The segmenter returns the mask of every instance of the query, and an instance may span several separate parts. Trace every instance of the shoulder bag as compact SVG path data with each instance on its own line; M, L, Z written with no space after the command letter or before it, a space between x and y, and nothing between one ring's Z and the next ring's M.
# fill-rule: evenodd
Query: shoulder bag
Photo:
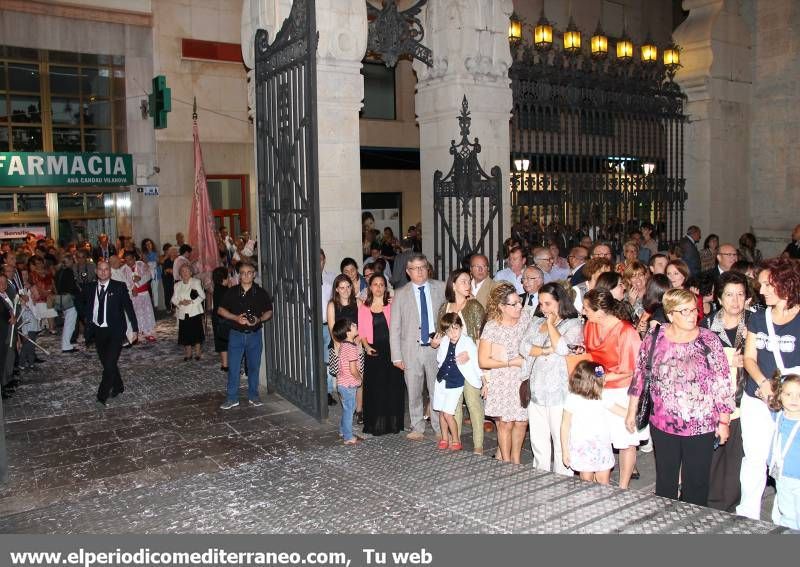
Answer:
M648 425L652 409L652 399L650 393L650 389L652 378L652 366L655 348L660 331L660 325L657 325L654 329L650 331L653 339L649 349L642 389L639 396L635 418L637 430L642 430Z

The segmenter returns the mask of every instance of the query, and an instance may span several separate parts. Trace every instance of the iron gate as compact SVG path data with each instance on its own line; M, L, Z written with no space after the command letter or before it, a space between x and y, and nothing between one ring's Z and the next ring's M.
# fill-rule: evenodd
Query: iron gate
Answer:
M478 138L472 144L469 140L471 119L467 99L464 95L459 119L461 142L451 141L450 153L453 157L453 163L449 172L445 176L439 169L434 173L433 190L434 222L434 271L440 279L446 279L451 270L461 267L461 262L471 254L480 253L486 255L491 265L500 247L503 235L502 194L502 177L500 167L496 165L491 168L491 175L487 175L477 159L481 149Z
M683 164L684 125L686 120L683 111L685 97L662 64L594 58L585 53L570 54L555 48L542 50L529 47L516 50L510 73L513 95L513 116L511 124L511 194L512 222L526 221L532 226L554 227L573 234L590 232L618 244L633 226L645 221L653 222L661 244L675 241L683 235L683 214L686 197ZM538 233L543 237L553 229Z
M284 397L319 420L327 416L326 385L322 348L321 290L319 224L316 95L316 56L318 37L316 29L314 0L294 0L289 16L270 45L266 31L260 29L256 36L256 123L258 184L261 248L261 276L264 287L274 296L273 322L265 326L266 362L268 384Z

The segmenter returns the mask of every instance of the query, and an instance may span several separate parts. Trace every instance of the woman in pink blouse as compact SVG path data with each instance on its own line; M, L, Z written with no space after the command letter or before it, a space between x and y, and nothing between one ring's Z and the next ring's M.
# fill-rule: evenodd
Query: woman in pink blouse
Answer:
M656 495L674 499L678 499L678 474L682 474L681 501L707 506L710 469L715 443L724 444L729 436L730 413L734 410L734 394L729 375L729 365L720 340L714 332L697 326L697 298L692 292L681 289L671 289L665 293L662 302L669 324L648 335L640 348L634 378L629 389L630 400L626 422L629 431L635 431L635 417L652 342L656 341L653 354L650 387L652 406L650 429L656 455Z

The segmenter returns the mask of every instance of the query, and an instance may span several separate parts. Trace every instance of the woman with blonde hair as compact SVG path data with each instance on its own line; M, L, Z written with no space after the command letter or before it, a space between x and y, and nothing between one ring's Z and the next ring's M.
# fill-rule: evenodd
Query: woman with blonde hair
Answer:
M685 502L706 506L708 501L710 472L715 443L725 444L729 437L730 415L735 408L733 388L729 378L729 364L719 337L711 330L697 327L697 298L693 292L675 287L663 295L662 305L670 323L647 335L639 351L634 378L628 391L630 398L625 423L629 432L635 435L638 400L643 393L644 379L649 375L649 394L652 400L652 410L649 418L650 430L656 455L656 495L673 499L680 497ZM679 491L679 474L682 486Z
M486 398L485 413L495 418L501 460L519 464L521 459L521 451L528 423L528 412L521 406L519 392L520 385L527 377L525 359L519 355L521 341L531 317L523 312L521 300L513 284L502 282L493 289L487 302L486 323L481 334L478 352L479 366L484 370L482 394Z

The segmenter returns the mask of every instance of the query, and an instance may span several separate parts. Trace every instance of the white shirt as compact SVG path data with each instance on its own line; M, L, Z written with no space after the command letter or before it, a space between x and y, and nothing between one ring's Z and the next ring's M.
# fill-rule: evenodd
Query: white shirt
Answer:
M545 272L543 269L543 279L545 284L555 281L567 279L569 271L564 269L553 266L549 272Z
M504 268L496 273L494 280L497 281L505 281L514 284L516 288L518 294L524 293L524 289L522 283L522 274L524 273L524 269L518 276L509 268Z
M107 312L108 300L108 289L110 282L109 280L104 283L98 281L97 284L96 295L93 310L93 320L94 324L100 327L107 328L108 326ZM98 316L99 300L101 291L105 291L105 296L103 316L104 323L101 325L98 324Z
M422 322L420 299L420 292L419 288L423 286L426 300L428 315L428 332L431 333L436 331L436 322L434 315L430 289L430 284L427 280L424 284L417 284L411 283L413 290L420 322Z
M488 277L476 284L474 279L471 280L471 284L472 296L473 298L476 297L479 292L481 288L488 279Z
M523 306L523 311L530 311L532 314L538 306L538 292L532 294L528 294L526 298L525 304Z

